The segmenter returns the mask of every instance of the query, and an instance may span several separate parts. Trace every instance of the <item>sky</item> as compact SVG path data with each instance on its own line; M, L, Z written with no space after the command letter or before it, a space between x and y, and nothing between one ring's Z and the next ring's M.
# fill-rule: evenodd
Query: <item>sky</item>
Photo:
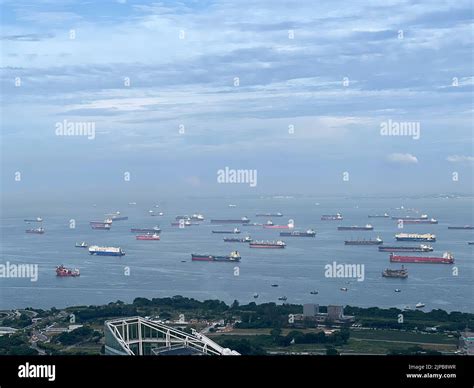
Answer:
M292 1L265 0L179 1L73 1L64 0L2 1L1 33L1 184L4 197L90 194L107 192L131 194L144 190L168 195L339 194L395 194L472 193L474 160L473 127L473 10L471 1ZM218 170L226 169L256 171L258 184L218 182ZM93 128L95 136L65 136L57 129L66 123ZM381 133L387 128L408 128L409 134Z

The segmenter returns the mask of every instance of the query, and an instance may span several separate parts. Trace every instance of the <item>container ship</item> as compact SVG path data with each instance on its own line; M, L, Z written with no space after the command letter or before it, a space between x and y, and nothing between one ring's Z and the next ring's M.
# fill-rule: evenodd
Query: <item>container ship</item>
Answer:
M382 252L429 252L433 251L433 249L430 245L426 245L422 244L421 245L415 246L380 246L379 245L378 250Z
M400 269L390 269L388 268L383 271L382 274L383 277L396 278L406 278L408 277L408 273L407 268L406 270L402 264L402 268Z
M315 237L316 233L313 229L309 229L306 231L298 231L284 232L280 232L280 236L285 237Z
M336 229L340 231L355 230L367 231L371 231L375 228L372 225L368 224L364 226L356 226L358 225L352 226L340 226Z
M383 240L379 237L375 238L377 239L371 240L373 239L365 240L367 239L357 240L347 240L344 242L346 246L347 245L378 245L383 244Z
M212 233L217 234L239 234L242 232L237 228L232 229L234 230L212 230Z
M394 216L390 217L395 220L426 220L428 219L428 215L424 214L420 216L404 216L398 217Z
M321 220L343 220L343 216L339 213L338 213L334 215L323 215L321 216Z
M421 219L398 219L398 221L403 221L403 223L408 224L438 224L438 222L437 220L433 218L429 219L423 219L419 218Z
M160 233L161 231L161 229L157 226L156 226L152 228L132 228L129 230L133 233Z
M44 228L40 227L39 228L29 229L28 228L25 232L29 234L44 234L45 232Z
M285 248L286 244L283 241L279 240L277 241L253 241L249 243L249 247L252 248L260 248L277 249L281 249Z
M24 222L41 222L44 220L40 217L36 217L38 218L28 219L24 219Z
M379 214L372 215L368 215L368 218L388 218L390 217L388 213L384 213L383 215L377 215Z
M148 234L138 235L136 236L136 240L160 240L160 236L156 233L146 233Z
M226 242L234 242L245 243L249 243L253 241L250 236L247 236L243 238L228 237L223 239L225 243Z
M283 214L279 212L275 213L258 213L257 212L256 217L283 217Z
M247 224L251 221L246 217L242 217L241 219L211 219L211 224Z
M94 245L89 247L89 254L93 255L110 256L121 256L125 255L124 251L119 247L102 247Z
M432 234L416 234L400 233L395 235L395 239L398 241L416 241L435 242L436 240L436 236Z
M448 226L448 229L455 230L470 230L474 229L474 226L469 225L466 225L462 226Z
M80 272L79 269L73 269L75 270L69 269L67 268L62 265L56 267L56 275L60 277L76 277L80 276Z
M454 264L454 257L450 252L445 252L442 257L436 257L414 256L406 256L396 255L392 253L390 255L390 262L413 263L426 263L449 264Z
M229 255L225 256L219 256L204 254L191 254L192 258L192 261L202 261L223 262L236 262L240 261L241 257L238 251L232 251Z

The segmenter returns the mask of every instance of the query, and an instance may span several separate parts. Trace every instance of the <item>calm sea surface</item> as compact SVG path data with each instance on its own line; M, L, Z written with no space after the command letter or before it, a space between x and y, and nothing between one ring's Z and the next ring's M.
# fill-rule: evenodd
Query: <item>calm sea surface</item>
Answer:
M466 241L474 241L473 230L447 230L448 225L473 225L473 198L392 199L294 198L213 199L178 199L157 201L158 209L152 201L131 206L127 202L87 204L3 204L1 223L1 265L6 262L39 264L39 279L35 282L25 279L0 278L0 309L27 307L45 308L89 304L103 304L118 300L129 302L136 297L162 297L181 295L200 299L220 299L230 303L236 298L241 303L254 302L254 293L260 294L256 302L277 301L278 297L287 296L287 303L310 303L389 307L413 306L419 302L426 303L426 310L438 309L474 312L474 265L473 248ZM404 232L436 233L438 240L433 245L436 255L448 250L454 254L459 275L453 276L453 266L438 264L407 264L409 279L386 279L380 275L386 267L399 268L399 264L389 264L389 253L378 252L377 246L345 246L343 240L349 238L374 238L379 235L386 244L394 244L394 234L400 232L394 219L368 218L368 214L384 214L396 215L412 215L425 213L439 220L438 225L405 225ZM244 243L223 243L224 235L212 234L210 230L219 228L209 223L210 218L239 218L246 215L253 222L265 222L267 218L255 218L256 212L283 212L284 218L273 218L274 224L282 224L293 218L298 231L313 227L317 232L316 238L282 238L288 244L284 250L251 249ZM326 278L324 266L333 262L365 265L365 280L359 283L356 279ZM233 263L191 262L191 253L227 254L237 248L242 256L237 277ZM127 253L122 257L90 256L86 249L75 248L74 244L81 241L91 244L122 247ZM103 219L105 213L118 210L130 220L114 222L111 231L91 230L89 221ZM181 229L169 225L176 215L197 213L202 213L207 220L200 225ZM136 241L130 227L151 227L155 225L162 227L161 241ZM249 233L254 239L279 239L279 230L240 226L242 238ZM43 216L45 235L27 235L24 230L37 224L27 225L22 219ZM60 264L81 269L80 278L59 278L55 276L55 267ZM364 225L369 222L376 228L373 232L336 230L338 225ZM343 213L344 222L320 221L320 215ZM151 217L147 212L151 209L164 212L164 217ZM76 219L76 229L69 229L69 219ZM395 210L402 206L420 211ZM229 208L228 203L235 203L237 208ZM311 290L317 290L319 295L310 295ZM340 287L348 287L348 292L341 291ZM126 275L125 267L129 267L130 275Z

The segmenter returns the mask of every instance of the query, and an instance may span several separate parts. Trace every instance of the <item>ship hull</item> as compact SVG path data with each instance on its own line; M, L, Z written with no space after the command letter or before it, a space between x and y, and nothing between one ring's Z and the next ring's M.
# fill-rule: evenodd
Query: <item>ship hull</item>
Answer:
M407 247L399 246L400 247L392 246L381 246L380 248L379 246L379 251L384 252L429 252L434 250L432 249L425 249L418 247L411 247L405 246Z
M213 234L238 234L241 232L229 231L212 231Z
M368 246L379 245L383 243L382 241L345 241L345 245L362 246Z
M271 245L253 244L252 243L248 245L250 246L248 247L252 248L269 249L283 249L286 247L283 245Z
M157 234L161 232L161 229L145 228L132 228L130 231L133 233L157 233Z
M396 240L398 241L402 241L425 242L435 242L436 240L436 238L425 238L419 237L415 238L405 237L396 237Z
M310 233L288 232L282 232L281 231L280 236L285 237L315 237L316 235L316 233Z
M289 226L285 225L263 225L263 228L266 229L292 229Z
M338 227L337 230L342 231L371 231L375 228L372 227L368 228L369 227Z

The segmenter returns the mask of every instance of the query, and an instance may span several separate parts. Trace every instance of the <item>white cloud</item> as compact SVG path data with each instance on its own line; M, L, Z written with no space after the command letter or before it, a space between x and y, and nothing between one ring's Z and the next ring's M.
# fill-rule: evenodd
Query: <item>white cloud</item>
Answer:
M387 159L389 162L403 164L415 164L419 163L417 157L409 153L393 153L389 155L388 155Z
M474 162L474 156L456 155L451 155L446 158L446 160L449 162L455 163L464 162Z

